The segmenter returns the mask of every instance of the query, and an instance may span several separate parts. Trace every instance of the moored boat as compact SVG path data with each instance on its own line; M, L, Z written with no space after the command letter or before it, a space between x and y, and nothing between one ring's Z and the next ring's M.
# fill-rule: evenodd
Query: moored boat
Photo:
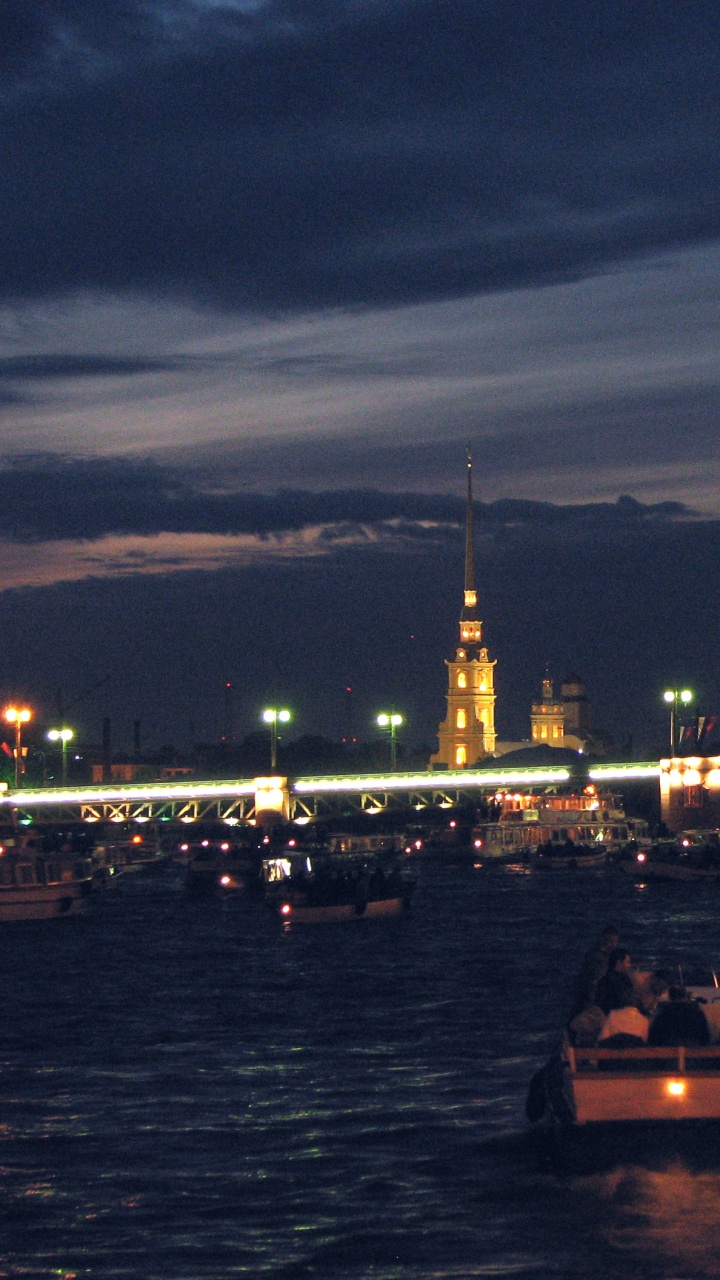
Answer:
M93 869L90 859L76 854L61 852L44 853L39 839L28 837L15 842L6 841L0 848L0 923L4 923L59 918L75 914L87 907L93 888Z
M631 841L641 841L647 837L647 823L641 819L631 818L626 815L618 797L597 792L595 786L590 786L580 793L496 793L493 804L496 813L492 819L474 825L472 833L473 850L477 858L510 861L528 858L541 846L549 843L560 844L568 840L577 845L601 847L605 854L622 849Z

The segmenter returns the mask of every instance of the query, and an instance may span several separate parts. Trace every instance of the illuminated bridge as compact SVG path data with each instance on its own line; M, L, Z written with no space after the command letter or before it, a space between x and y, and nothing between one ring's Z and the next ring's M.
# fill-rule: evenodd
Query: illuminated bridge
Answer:
M90 785L77 787L5 789L0 795L0 814L20 821L75 822L221 821L230 825L255 821L262 815L278 814L298 823L351 810L375 813L391 808L449 807L499 791L516 791L541 786L561 785L571 782L571 772L562 766L540 768L490 769L295 778L269 777L221 781L196 781ZM585 779L602 787L638 779L660 777L660 762L639 764L600 765L589 769Z

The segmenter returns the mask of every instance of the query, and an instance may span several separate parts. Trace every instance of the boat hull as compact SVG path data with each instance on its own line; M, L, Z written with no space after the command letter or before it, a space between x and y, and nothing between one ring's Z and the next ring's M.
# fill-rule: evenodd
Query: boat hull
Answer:
M341 923L364 919L386 919L401 916L407 906L404 897L393 898L367 902L367 904L339 903L324 905L314 905L284 901L277 908L280 918L286 923L311 924Z
M57 918L78 914L86 908L90 900L91 888L89 882L84 881L76 884L48 885L0 888L0 924Z

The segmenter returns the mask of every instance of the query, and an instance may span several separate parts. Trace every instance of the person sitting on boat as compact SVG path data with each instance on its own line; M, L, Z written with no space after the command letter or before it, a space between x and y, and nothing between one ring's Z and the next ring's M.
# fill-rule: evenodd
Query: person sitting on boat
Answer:
M668 993L668 1001L661 1004L651 1023L648 1039L648 1043L653 1046L707 1046L710 1042L710 1034L708 1022L701 1007L682 986L671 986Z
M672 980L672 972L664 968L648 972L635 972L632 976L633 983L638 1001L638 1006L648 1017L653 1018L659 1003L666 996Z
M609 953L607 971L597 984L596 993L596 1003L608 1014L612 1008L617 1008L625 1004L635 1003L635 992L631 972L631 956L624 948L617 947Z
M605 1048L615 1048L636 1047L647 1043L650 1027L650 1018L637 1007L637 998L634 994L629 1003L619 990L611 995L612 1005L606 1017L598 1039L598 1045Z
M571 1020L585 1009L596 1004L597 985L607 972L610 954L618 947L619 934L615 925L607 924L595 944L585 955L575 986L574 999L570 1018Z

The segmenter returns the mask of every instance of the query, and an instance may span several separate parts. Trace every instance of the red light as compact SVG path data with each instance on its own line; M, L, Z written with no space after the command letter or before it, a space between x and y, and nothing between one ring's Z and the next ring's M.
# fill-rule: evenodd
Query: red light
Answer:
M229 844L227 843L222 843L220 847L222 851L228 851L229 849Z
M231 884L231 879L229 875L223 875L220 879L220 885L227 886Z
M643 853L638 853L637 857L637 861L640 862L644 862L646 859L646 855Z
M189 847L189 845L187 844L183 844L180 846L180 850L184 852L188 851Z
M288 841L288 847L292 848L296 846L296 842L293 838Z
M483 843L481 839L476 839L474 842L474 847L477 849L481 848Z
M132 837L132 841L130 841L134 844L138 844L142 843L142 837L138 835L136 835Z
M452 829L454 829L456 827L456 823L454 820L449 823L449 827Z
M420 840L416 840L415 843L414 847L418 850L422 848L422 841Z
M289 916L292 912L292 906L287 903L283 903L280 909L280 913L284 916Z
M201 842L201 844L203 848L208 847L210 842L206 839Z

